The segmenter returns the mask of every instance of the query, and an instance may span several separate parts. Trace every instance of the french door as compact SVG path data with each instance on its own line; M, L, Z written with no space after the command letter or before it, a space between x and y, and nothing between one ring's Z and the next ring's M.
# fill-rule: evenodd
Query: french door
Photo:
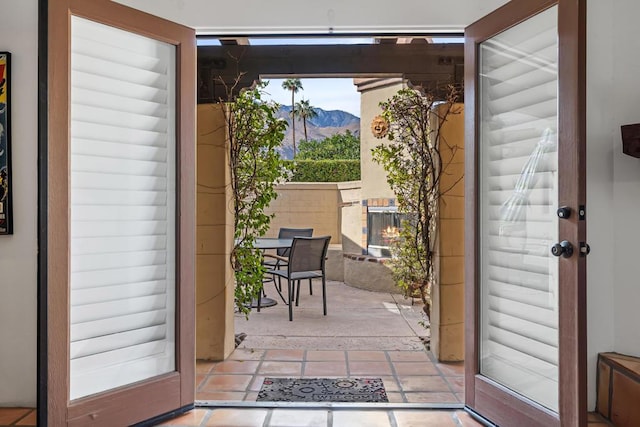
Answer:
M500 426L577 426L586 424L586 354L585 257L587 253L586 237L584 105L585 73L584 1L513 0L465 30L465 92L467 140L466 179L467 288L465 401L468 407Z
M46 298L40 312L46 319L40 334L46 334L45 355L46 372L39 403L40 425L101 426L132 425L171 412L189 409L194 403L195 325L194 281L195 261L195 31L107 0L48 0L48 71L47 141Z

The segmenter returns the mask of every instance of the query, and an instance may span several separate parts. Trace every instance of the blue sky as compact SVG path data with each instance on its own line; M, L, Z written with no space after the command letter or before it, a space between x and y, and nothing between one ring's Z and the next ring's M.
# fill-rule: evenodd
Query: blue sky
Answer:
M357 91L352 78L305 78L300 80L304 89L298 91L295 95L296 103L302 99L307 99L313 107L317 107L327 110L340 110L348 112L360 118L360 95ZM282 88L282 83L285 79L263 79L270 81L265 90L271 99L283 105L291 105L291 92Z

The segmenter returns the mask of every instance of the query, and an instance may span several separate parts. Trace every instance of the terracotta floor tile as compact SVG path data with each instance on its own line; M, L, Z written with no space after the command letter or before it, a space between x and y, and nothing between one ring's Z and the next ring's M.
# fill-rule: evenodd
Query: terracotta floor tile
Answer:
M252 375L211 375L201 387L199 391L208 392L237 391L245 391L249 385L252 378Z
M208 411L205 409L197 409L197 408L182 415L167 421L166 421L158 426L198 426L203 422L204 418Z
M333 413L333 427L353 427L357 426L376 427L389 427L391 426L388 413L385 411L359 411L355 410L343 411L335 410Z
M347 368L345 362L333 361L326 362L307 362L305 363L303 375L306 377L314 376L329 377L338 377L347 375Z
M393 412L396 422L397 427L422 427L426 426L443 427L456 427L457 425L450 411L439 411L421 410L417 411L413 410L395 410Z
M348 351L347 356L349 361L387 361L386 355L384 351Z
M30 408L0 408L0 425L8 425L14 423L23 417L33 409Z
M445 379L449 384L454 393L459 393L464 391L464 377L445 377Z
M484 425L477 421L466 412L462 410L459 410L454 412L454 418L457 418L460 423L462 427L481 427Z
M204 401L206 400L217 401L242 401L246 394L244 391L233 391L209 392L204 392L198 391L196 394L196 399Z
M401 387L403 391L416 392L452 392L448 385L444 380L444 379L438 376L402 376L398 378Z
M357 361L353 362L349 362L349 372L350 376L368 375L369 376L392 375L391 367L388 362L374 362Z
M234 373L238 374L242 373L251 374L255 373L258 368L260 361L253 361L231 360L226 360L228 361L221 362L215 365L211 370L211 374L224 373Z
M439 375L439 371L438 371L433 363L429 362L393 362L394 369L397 375Z
M436 363L436 367L441 371L443 375L448 376L464 376L464 362L452 362L450 363Z
M306 410L284 409L273 409L269 423L269 427L288 427L292 426L309 427L326 427L328 422L328 412L325 410Z
M380 376L383 382L386 391L389 392L399 392L400 390L399 384L394 376Z
M439 392L405 392L404 394L407 402L412 403L459 403L454 394L453 393Z
M251 382L251 383L248 390L257 392L260 391L266 376L262 375L256 375Z
M34 409L27 415L15 424L16 426L33 427L37 426L37 411Z
M306 354L306 361L344 361L346 357L344 351L330 350L325 351L321 350L308 350Z
M253 402L257 401L258 396L258 392L252 392L254 391L246 393L246 394L243 400L244 401L253 401Z
M260 375L269 375L274 374L283 375L300 376L302 372L302 362L293 362L271 361L263 361L259 369L256 373Z
M207 375L203 374L196 374L195 381L196 386L196 390L198 390L201 385L204 384L205 380L209 377Z
M402 394L403 393L397 392L387 392L387 396L389 403L406 403Z
M215 366L218 362L207 361L201 360L197 360L196 363L196 373L207 374L210 372L214 365Z
M264 356L264 360L268 360L287 361L302 361L304 358L304 350L288 349L283 350L267 350Z
M392 361L417 362L425 361L426 362L431 362L431 361L427 353L423 351L388 351L387 353Z
M236 348L232 353L226 360L261 360L265 352L264 350L258 350L243 348Z
M211 427L262 427L269 410L263 409L224 409L216 409L212 411L210 416L205 425Z

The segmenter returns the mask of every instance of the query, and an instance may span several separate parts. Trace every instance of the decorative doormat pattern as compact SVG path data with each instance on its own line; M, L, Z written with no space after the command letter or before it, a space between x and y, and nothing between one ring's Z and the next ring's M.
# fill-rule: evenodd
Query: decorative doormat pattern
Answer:
M311 402L388 402L388 398L381 378L328 378L274 378L266 377L256 400L261 401Z

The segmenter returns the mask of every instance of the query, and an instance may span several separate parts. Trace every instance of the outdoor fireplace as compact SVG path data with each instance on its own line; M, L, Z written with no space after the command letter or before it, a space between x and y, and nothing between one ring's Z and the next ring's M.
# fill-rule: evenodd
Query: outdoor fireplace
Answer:
M399 237L401 223L405 216L404 214L399 214L396 206L373 207L369 206L367 210L367 253L372 256L379 257L391 257L390 246L391 242Z

